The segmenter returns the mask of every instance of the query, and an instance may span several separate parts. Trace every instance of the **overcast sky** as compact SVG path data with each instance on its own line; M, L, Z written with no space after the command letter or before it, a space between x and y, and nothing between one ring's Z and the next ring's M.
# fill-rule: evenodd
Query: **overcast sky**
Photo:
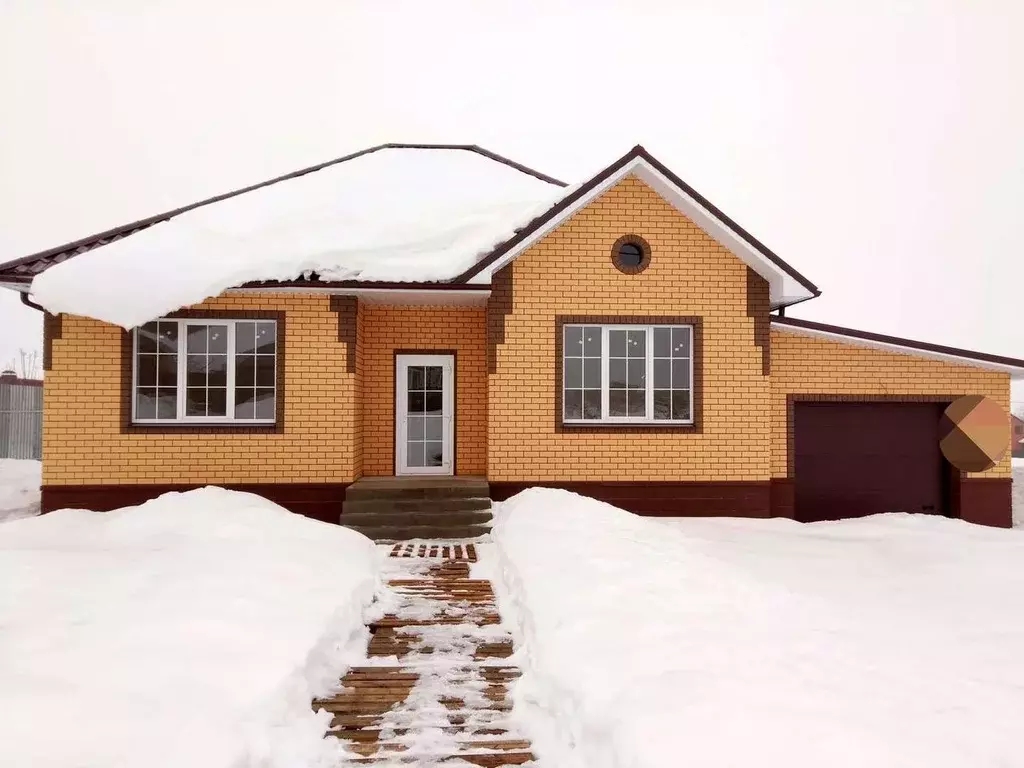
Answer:
M792 311L792 315L1024 358L1023 257L1017 236L1024 194L1024 51L1024 3L979 0L851 2L558 2L428 2L349 3L338 0L173 0L0 0L0 262L217 193L383 141L474 142L571 182L588 175L639 142L825 291L823 296ZM14 293L0 292L0 364L41 344L39 315L20 306Z

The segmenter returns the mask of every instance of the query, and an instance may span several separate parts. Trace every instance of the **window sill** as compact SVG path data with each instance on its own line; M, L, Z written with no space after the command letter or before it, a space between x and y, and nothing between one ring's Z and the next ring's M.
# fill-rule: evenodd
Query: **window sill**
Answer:
M572 429L589 430L606 428L612 430L624 429L629 430L633 429L640 430L657 430L661 429L676 431L694 430L697 424L693 421L619 421L597 420L587 420L585 421L563 421L560 426L564 429Z
M213 433L232 434L275 433L284 431L277 422L211 421L141 421L129 423L126 427L125 432L147 434L206 434Z

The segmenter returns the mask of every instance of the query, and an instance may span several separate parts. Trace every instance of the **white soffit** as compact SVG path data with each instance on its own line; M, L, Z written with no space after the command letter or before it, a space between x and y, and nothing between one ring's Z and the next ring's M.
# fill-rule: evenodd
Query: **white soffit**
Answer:
M774 307L812 298L816 295L754 247L684 190L668 179L643 158L636 158L564 210L505 254L493 264L471 279L469 283L489 283L493 274L629 175L635 175L718 242L768 281L770 289L770 303Z

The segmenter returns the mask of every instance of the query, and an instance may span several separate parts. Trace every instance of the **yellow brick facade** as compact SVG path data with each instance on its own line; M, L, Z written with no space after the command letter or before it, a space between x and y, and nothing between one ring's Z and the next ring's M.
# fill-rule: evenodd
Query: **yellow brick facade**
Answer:
M787 395L803 394L866 395L875 396L924 395L986 395L1010 412L1010 384L1008 374L924 357L887 351L786 330L775 326L771 333L771 468L773 477L787 477ZM1012 473L1009 450L1004 459L989 471L970 476L991 477L1010 477Z
M454 350L456 354L455 427L456 473L460 475L486 475L487 397L485 310L481 307L433 307L413 306L395 307L363 305L360 311L361 352L363 363L363 474L370 476L393 475L395 465L395 388L394 371L396 350L428 352Z
M497 369L490 377L488 458L489 478L496 481L631 481L768 480L770 469L769 423L770 381L762 372L762 350L755 343L755 320L748 315L747 266L641 181L631 176L617 184L511 263L512 310L504 316L504 342L496 349ZM555 324L558 315L598 315L701 316L703 326L703 409L701 430L590 432L583 429L558 434L554 429L556 405ZM611 263L611 246L623 234L636 234L647 240L653 253L649 268L636 275L624 275Z

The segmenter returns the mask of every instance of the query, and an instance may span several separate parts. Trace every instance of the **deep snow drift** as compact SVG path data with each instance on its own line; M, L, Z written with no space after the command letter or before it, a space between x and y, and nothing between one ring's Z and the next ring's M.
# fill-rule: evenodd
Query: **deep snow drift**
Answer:
M366 646L361 616L377 585L378 556L371 541L352 531L300 517L256 496L209 487L183 494L169 494L139 507L104 513L68 510L0 525L0 765L63 768L70 766L229 768L314 765L342 749L337 741L322 739L329 716L311 712L311 696L326 692Z
M0 459L0 522L37 515L39 511L41 472L41 462L34 460L10 459Z
M51 267L32 281L33 298L52 312L79 314L130 328L250 281L295 279L313 270L322 280L431 281L452 279L476 263L477 259L560 199L568 191L472 151L427 149L385 149L202 207Z
M660 522L562 491L530 489L499 506L493 533L500 559L503 589L524 641L524 677L516 691L517 705L529 713L538 757L560 768L609 768L674 765L716 766L969 767L1022 765L1021 714L1024 710L1024 534L935 517L896 515L806 526L783 520L697 519Z

